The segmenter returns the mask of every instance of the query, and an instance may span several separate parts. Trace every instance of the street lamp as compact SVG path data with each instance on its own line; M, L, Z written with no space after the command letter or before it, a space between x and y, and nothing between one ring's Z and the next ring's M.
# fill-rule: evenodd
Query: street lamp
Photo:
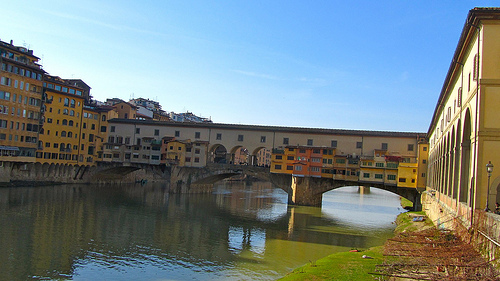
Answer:
M488 176L488 183L487 187L488 187L487 199L485 211L489 211L489 204L490 186L490 178L493 171L493 165L490 160L486 165L486 169Z

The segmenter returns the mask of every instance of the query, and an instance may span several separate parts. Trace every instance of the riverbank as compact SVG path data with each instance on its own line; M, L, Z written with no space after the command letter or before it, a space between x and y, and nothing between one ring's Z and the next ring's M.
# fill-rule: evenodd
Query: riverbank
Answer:
M360 252L337 253L298 268L280 280L288 281L293 280L416 280L422 279L431 280L451 279L456 280L499 280L500 274L491 263L484 258L471 244L462 240L451 231L436 228L430 219L426 217L424 212L407 212L399 215L396 222L395 237L388 239L383 246L371 248Z
M363 250L354 249L350 252L335 253L324 258L317 260L296 269L279 280L283 281L306 280L369 280L371 281L380 276L377 272L377 266L387 262L390 258L384 255L385 246L378 246ZM396 220L397 227L394 232L396 235L403 232L413 232L433 228L432 222L428 220L414 220L413 217L417 217L426 216L421 212L406 212L399 215ZM411 202L403 198L400 205L404 208L411 207Z

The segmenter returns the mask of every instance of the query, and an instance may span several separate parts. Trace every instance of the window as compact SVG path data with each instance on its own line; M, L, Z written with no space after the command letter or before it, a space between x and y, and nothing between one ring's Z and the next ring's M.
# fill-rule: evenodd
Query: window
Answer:
M282 166L280 165L275 165L274 169L275 168L277 170L281 170Z
M313 144L313 139L308 139L307 141L307 145L310 146L314 145Z
M263 143L267 142L266 141L266 136L261 136L260 142Z
M286 170L290 170L289 171L293 170L293 166L289 165L288 164Z
M383 150L387 150L388 148L388 144L386 143L382 143L382 145L381 149Z
M140 134L140 128L136 128L135 132L136 134Z
M412 144L408 144L408 151L413 151L414 149L414 145Z
M363 145L363 143L361 142L356 142L356 147L357 149L361 149Z
M180 131L175 131L175 137L180 137Z
M12 86L11 85L12 80L9 78L5 77L1 77L0 80L0 84L8 86Z
M377 164L376 162L376 167L384 167L384 163L378 162Z
M107 129L106 126L101 126L101 130L100 131L102 132L106 132Z
M390 180L396 180L396 175L387 175L387 179Z
M426 159L423 159L422 162L424 164L428 163L427 162Z
M244 137L243 135L238 135L238 141L243 141Z
M479 66L479 58L477 53L474 57L473 66L473 79L475 82L478 78Z
M302 171L302 166L300 165L296 165L295 168L296 171Z
M287 156L287 160L294 160L294 156Z
M289 143L289 138L283 138L283 144L288 145Z
M282 160L282 155L276 155L275 158L277 160Z
M216 136L216 140L221 140L222 138L222 134L221 133L217 133Z
M159 129L155 129L154 131L154 135L157 136L159 136Z
M427 174L423 173L422 172L421 177L426 177L426 175Z
M345 164L345 159L336 159L335 163L336 162L338 164Z
M115 132L115 126L111 126L110 128L110 132Z
M200 132L195 132L195 138L198 139L200 138Z
M196 156L194 161L195 163L199 163L200 161L201 160L197 157Z
M427 147L423 147L423 151L427 151Z
M375 179L383 179L383 174L375 174Z
M369 178L370 176L370 174L368 173L363 173L363 178Z

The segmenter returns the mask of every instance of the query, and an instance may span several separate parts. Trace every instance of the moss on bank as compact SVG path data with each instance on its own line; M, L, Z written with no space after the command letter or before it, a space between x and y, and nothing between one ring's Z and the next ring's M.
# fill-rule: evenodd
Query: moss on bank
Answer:
M382 253L383 246L377 246L361 252L343 252L334 254L296 269L295 270L279 280L291 281L292 280L368 280L373 281L375 275L369 274L375 271L376 265L380 264L384 261L384 257ZM368 256L371 258L363 258L363 256Z

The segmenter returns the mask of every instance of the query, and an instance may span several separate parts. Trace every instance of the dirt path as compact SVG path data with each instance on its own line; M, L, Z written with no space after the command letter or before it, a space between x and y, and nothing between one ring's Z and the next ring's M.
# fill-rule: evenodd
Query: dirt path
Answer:
M388 257L384 263L377 266L377 274L390 277L393 280L500 280L500 274L470 245L465 243L451 232L436 229L430 225L425 216L408 214L405 223L407 224L405 230L396 235L397 236L387 241L384 247L384 255ZM421 221L414 221L414 217L423 217Z

